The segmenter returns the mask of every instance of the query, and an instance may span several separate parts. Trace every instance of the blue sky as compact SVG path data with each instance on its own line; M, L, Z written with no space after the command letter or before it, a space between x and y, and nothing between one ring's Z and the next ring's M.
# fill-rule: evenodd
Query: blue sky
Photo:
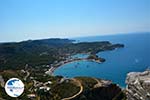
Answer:
M32 39L49 38L62 37L60 38L69 37L87 36L94 35L99 35L118 34L122 33L141 32L150 32L150 0L0 0L0 42L9 41L18 41Z

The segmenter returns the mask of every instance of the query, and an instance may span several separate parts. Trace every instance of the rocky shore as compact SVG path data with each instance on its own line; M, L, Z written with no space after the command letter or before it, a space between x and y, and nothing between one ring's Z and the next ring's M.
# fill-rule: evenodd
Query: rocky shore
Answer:
M126 80L127 85L126 89L127 93L126 91L127 96L127 100L150 100L150 70L146 70L148 71L140 72L132 72L128 73Z

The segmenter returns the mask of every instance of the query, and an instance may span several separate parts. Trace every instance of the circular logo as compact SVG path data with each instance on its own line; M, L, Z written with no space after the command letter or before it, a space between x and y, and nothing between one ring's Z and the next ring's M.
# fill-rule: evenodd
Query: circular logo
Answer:
M20 79L16 78L12 78L8 80L5 85L5 90L8 95L12 97L17 97L21 95L23 93L24 89L24 85L22 81Z

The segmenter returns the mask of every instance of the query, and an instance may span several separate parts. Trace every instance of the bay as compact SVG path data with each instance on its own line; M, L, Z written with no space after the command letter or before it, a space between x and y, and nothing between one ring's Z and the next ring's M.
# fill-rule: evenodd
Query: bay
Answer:
M109 41L112 43L121 43L125 45L125 47L110 51L99 52L97 55L106 59L106 62L100 64L98 63L86 61L81 61L69 63L61 66L54 71L54 75L61 75L65 77L69 77L69 78L77 76L87 76L111 80L115 83L119 84L121 87L125 87L126 86L125 82L126 76L128 72L143 71L147 69L150 65L150 33L146 32L148 33L141 33L135 34L137 33L129 34L114 35L104 36L96 36L73 38L79 42L84 42L103 41ZM83 55L77 55L81 57Z

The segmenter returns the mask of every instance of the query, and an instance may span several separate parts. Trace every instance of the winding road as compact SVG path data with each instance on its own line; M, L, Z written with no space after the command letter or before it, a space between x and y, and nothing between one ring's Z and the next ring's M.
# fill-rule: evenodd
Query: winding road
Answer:
M30 74L28 71L24 71L28 74L24 77L25 82L26 81Z
M78 85L80 87L80 91L74 95L70 97L64 98L61 100L69 100L74 98L81 94L83 90L83 87L80 81L74 78L70 79L77 83L77 87Z
M93 78L96 82L97 80L97 84L94 85L94 88L97 88L102 86L102 84L98 79L94 78Z
M61 100L69 100L74 98L81 94L83 91L83 87L81 83L78 79L73 78L70 80L72 80L78 84L76 85L80 87L80 91L74 95L70 97L64 98ZM94 85L94 88L97 88L102 86L102 84L98 79L94 78L93 79L98 83Z

